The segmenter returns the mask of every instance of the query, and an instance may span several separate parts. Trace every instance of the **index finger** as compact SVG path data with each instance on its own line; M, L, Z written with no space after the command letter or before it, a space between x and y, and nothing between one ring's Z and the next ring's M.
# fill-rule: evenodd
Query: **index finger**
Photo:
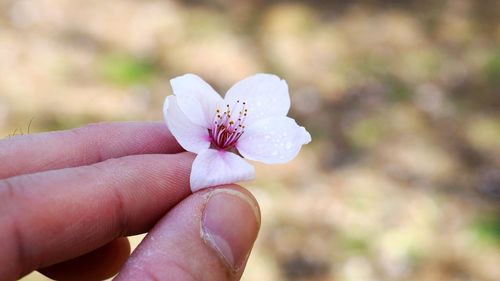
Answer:
M114 122L88 125L84 127L69 130L18 136L0 141L0 179L6 178L18 175L37 172L92 164L112 158L139 154L176 153L184 150L177 142L163 122Z

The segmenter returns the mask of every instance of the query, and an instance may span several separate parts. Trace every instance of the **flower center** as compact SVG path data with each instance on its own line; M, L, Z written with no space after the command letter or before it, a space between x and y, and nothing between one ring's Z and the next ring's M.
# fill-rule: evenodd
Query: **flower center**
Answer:
M218 148L227 150L233 148L238 140L244 132L245 127L244 124L248 111L246 107L246 102L240 103L239 99L231 108L228 103L224 112L217 108L214 118L213 124L211 129L209 130L213 145ZM239 110L235 116L231 109L235 110Z

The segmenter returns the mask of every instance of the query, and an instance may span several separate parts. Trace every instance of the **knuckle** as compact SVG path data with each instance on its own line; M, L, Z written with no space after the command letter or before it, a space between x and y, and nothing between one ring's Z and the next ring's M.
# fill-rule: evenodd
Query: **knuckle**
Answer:
M147 276L154 280L166 280L164 279L173 280L191 281L195 281L206 280L201 276L197 276L200 274L193 274L192 269L176 261L171 260L166 262L165 265L164 270L158 271L152 270L147 267L143 269L143 273Z
M112 192L115 201L113 205L117 207L115 207L115 213L116 223L119 232L117 236L121 237L127 235L128 229L129 219L127 215L126 207L126 203L124 198L122 192L118 189L113 188L111 192Z
M12 178L8 178L6 179L0 180L0 209L0 213L6 213L5 209L9 208L18 200L20 189L23 187L16 183L15 184L15 180Z
M11 242L12 255L11 256L15 262L14 261L14 266L13 271L17 277L21 277L22 273L27 271L26 267L26 263L27 251L25 246L24 239L23 235L15 216L12 216L10 223L7 224L7 229L11 229L6 232L10 234L9 240L13 242Z
M3 251L0 255L0 264L5 265L9 265L4 268L0 267L0 276L11 276L14 278L21 278L23 274L29 271L27 267L27 250L25 240L19 222L18 216L14 214L6 214L2 211L0 211L0 227L2 231L0 234L0 247Z

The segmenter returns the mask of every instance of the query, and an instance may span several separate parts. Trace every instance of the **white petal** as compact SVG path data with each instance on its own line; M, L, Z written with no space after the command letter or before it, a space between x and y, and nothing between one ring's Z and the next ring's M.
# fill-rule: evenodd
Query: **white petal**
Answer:
M241 102L246 101L247 105L248 113L246 120L248 122L259 119L275 116L286 116L290 107L290 97L288 91L288 86L286 82L275 75L267 74L256 74L256 75L243 79L230 88L225 97L225 102L231 106L235 104L239 100Z
M247 159L259 161L270 164L275 163L285 163L295 158L300 150L302 145L309 143L311 141L311 137L304 127L298 126L294 119L287 117L273 117L259 120L249 125L237 143L236 146L241 155Z
M177 97L178 104L180 108L188 118L192 122L209 129L211 126L217 105L222 103L222 98L211 86L198 76L193 74L186 74L170 80L174 95Z
M165 120L170 131L178 142L185 150L196 153L206 149L210 146L211 140L207 129L191 122L180 109L177 103L177 98L172 95L166 98L163 110Z
M191 189L194 192L204 188L220 185L233 183L241 181L252 180L255 176L255 171L254 167L241 157L233 153L222 150L208 149L207 150L200 152L193 163L190 179Z

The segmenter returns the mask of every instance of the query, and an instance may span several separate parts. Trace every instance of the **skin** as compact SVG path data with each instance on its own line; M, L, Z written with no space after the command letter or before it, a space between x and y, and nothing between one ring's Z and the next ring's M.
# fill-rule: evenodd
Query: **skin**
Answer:
M228 237L235 237L236 253L249 253L259 229L260 215L256 201L248 191L237 185L215 187L192 194L189 187L189 176L194 155L183 150L161 122L127 122L98 124L70 130L14 137L0 141L0 242L0 280L14 280L36 270L56 280L102 280L118 274L116 280L239 280L246 264L246 257L236 266L231 266L203 235L201 226L208 199L214 193L236 194L245 200L227 199L240 220L252 222L242 235L231 236L231 224L227 224ZM150 232L131 257L130 246L126 236ZM224 213L234 212L226 207Z

